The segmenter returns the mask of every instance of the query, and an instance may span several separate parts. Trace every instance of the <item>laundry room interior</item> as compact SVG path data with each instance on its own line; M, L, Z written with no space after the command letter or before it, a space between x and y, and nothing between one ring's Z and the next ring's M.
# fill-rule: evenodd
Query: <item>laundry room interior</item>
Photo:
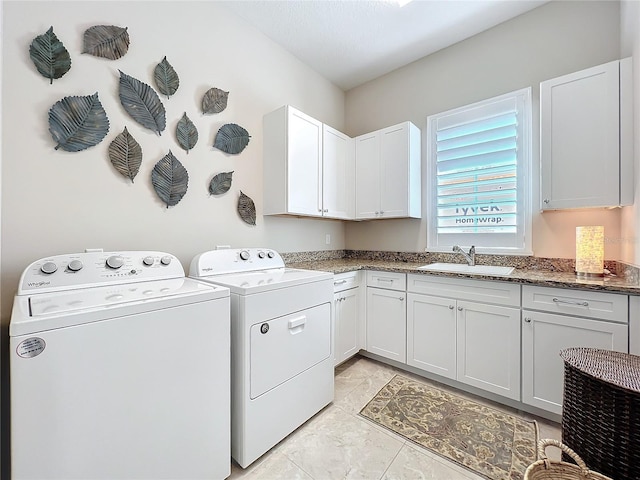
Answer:
M595 225L604 226L604 260L640 269L639 155L640 151L640 2L635 0L597 1L541 1L528 11L362 83L343 87L329 80L238 15L223 1L2 1L1 152L0 308L1 324L1 478L9 478L10 434L9 328L14 300L23 269L38 259L88 250L168 252L176 257L188 275L191 261L199 253L220 249L268 248L289 260L339 258L358 252L416 256L428 253L427 144L427 116L531 87L531 223L529 255L535 260L569 262L576 260L576 226ZM300 215L264 215L266 202L263 117L287 104L352 138L407 121L418 127L421 141L420 214L415 218L395 218L361 221ZM552 78L633 56L632 78L635 89L630 105L635 124L632 142L634 191L631 204L609 208L541 210L540 159L540 83ZM94 145L76 152L59 148L50 119L52 107L66 97L96 95L108 119L108 134ZM166 127L161 133L141 125L124 109L118 92L123 73L155 88L154 69L165 58L179 75L179 88L170 96L158 94L166 113ZM52 28L71 56L70 69L59 78L46 78L34 67L29 48L35 38ZM125 55L114 60L83 53L83 32L95 25L124 26L131 42ZM188 173L187 190L177 203L169 205L157 192L152 179L155 165L171 153ZM126 129L142 148L142 162L134 179L120 173L110 159L110 143ZM247 145L236 154L213 147L220 129L230 124L242 126L249 136ZM203 113L202 96L213 87L228 93L226 108L218 113ZM192 149L185 150L176 136L179 121L186 114L200 134ZM232 171L231 187L213 195L209 188L215 175ZM239 201L247 196L254 206L253 219L239 210ZM327 56L339 55L338 51L326 51Z

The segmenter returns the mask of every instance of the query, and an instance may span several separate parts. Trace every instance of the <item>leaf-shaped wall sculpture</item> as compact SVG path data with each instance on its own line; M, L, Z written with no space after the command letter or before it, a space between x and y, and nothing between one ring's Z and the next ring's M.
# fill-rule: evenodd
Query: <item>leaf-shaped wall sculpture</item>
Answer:
M210 183L209 190L210 195L219 195L225 193L230 189L232 182L232 177L233 171L229 172L225 172L218 174L214 176Z
M120 71L120 88L119 92L120 100L124 108L132 118L143 126L160 134L166 128L166 114L165 109L156 92L148 85Z
M227 92L217 88L210 88L204 95L202 101L202 110L204 114L212 114L219 113L226 109L227 105L228 97L229 92Z
M80 151L100 143L109 131L109 121L96 93L90 96L75 96L65 97L53 105L49 111L49 130L54 140L57 144L55 149L61 148L66 151L73 152Z
M176 128L176 133L178 144L188 153L195 146L198 140L198 132L196 127L188 117L185 112L182 117L178 122Z
M98 25L89 28L84 32L83 49L82 53L87 53L96 56L114 60L122 57L127 53L129 45L129 36L126 28L116 26Z
M241 126L232 123L223 125L218 131L213 146L229 154L237 154L243 151L249 142L250 136L247 131Z
M176 157L170 151L167 155L157 162L152 171L152 183L157 194L167 207L176 205L183 197L186 193L188 186L188 173L184 167Z
M250 225L256 225L256 212L255 205L252 199L240 191L240 196L238 200L237 210L242 220L246 223Z
M53 27L49 27L51 28L45 33L36 37L32 42L29 49L30 57L40 74L49 79L51 85L54 79L60 78L71 69L71 59L69 53L53 31Z
M179 78L174 68L170 65L165 56L161 62L154 68L154 79L159 92L168 98L176 92L179 86Z
M138 173L142 160L142 150L140 145L128 131L126 126L123 131L112 141L108 149L110 161L119 173L126 177L130 178L132 182Z

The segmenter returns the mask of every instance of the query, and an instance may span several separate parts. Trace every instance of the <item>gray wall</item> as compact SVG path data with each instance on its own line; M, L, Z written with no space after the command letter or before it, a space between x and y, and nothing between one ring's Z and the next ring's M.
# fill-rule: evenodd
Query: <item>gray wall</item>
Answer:
M423 131L423 145L427 116L453 108L526 87L531 86L533 95L533 206L539 206L539 85L540 81L620 58L620 8L618 2L560 1L547 4L457 44L349 91L346 96L346 117L347 133L353 136L410 119ZM605 236L618 238L620 234L620 209L567 212L533 213L533 250L535 256L573 258L575 254L575 226L594 224L605 225ZM418 220L383 220L347 224L347 248L396 251L422 251L426 246L426 222ZM619 242L608 241L605 254L607 259L617 259L619 255ZM426 187L425 169L426 159L423 148L423 193ZM426 198L423 194L423 204L426 209Z

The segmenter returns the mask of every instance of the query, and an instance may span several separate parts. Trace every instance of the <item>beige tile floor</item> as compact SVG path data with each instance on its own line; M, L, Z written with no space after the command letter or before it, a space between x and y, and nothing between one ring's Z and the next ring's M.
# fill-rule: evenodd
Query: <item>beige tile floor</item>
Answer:
M357 356L336 368L334 402L324 409L255 462L244 470L234 463L230 479L332 480L345 479L386 480L414 479L437 480L479 480L483 478L359 416L358 413L385 384L396 374L411 375L365 357ZM535 417L538 422L541 438L560 438L560 425ZM503 408L511 413L516 412L487 401L493 408ZM437 385L444 390L448 387ZM428 381L420 376L419 380Z

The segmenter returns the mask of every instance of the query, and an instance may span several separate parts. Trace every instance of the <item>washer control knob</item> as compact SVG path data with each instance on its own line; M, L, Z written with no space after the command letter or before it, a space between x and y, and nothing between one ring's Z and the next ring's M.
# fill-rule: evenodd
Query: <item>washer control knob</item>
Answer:
M248 251L244 250L240 252L240 258L245 261L249 259L250 257L250 255Z
M79 260L75 259L75 260L70 261L68 265L68 269L73 272L77 272L83 268L83 263Z
M168 255L166 255L162 257L160 261L162 265L166 265L165 266L170 264L172 260L172 257Z
M265 253L262 251L261 250L258 254L258 257L262 259L265 258Z
M274 258L275 255L274 252L270 251L267 254L268 258Z
M108 257L106 261L106 266L112 269L119 269L124 263L124 258L118 255L114 255L109 257Z
M152 266L154 263L154 258L151 256L145 256L142 261L145 266Z
M48 261L43 264L40 269L42 273L49 274L51 274L57 271L57 266L54 262Z

